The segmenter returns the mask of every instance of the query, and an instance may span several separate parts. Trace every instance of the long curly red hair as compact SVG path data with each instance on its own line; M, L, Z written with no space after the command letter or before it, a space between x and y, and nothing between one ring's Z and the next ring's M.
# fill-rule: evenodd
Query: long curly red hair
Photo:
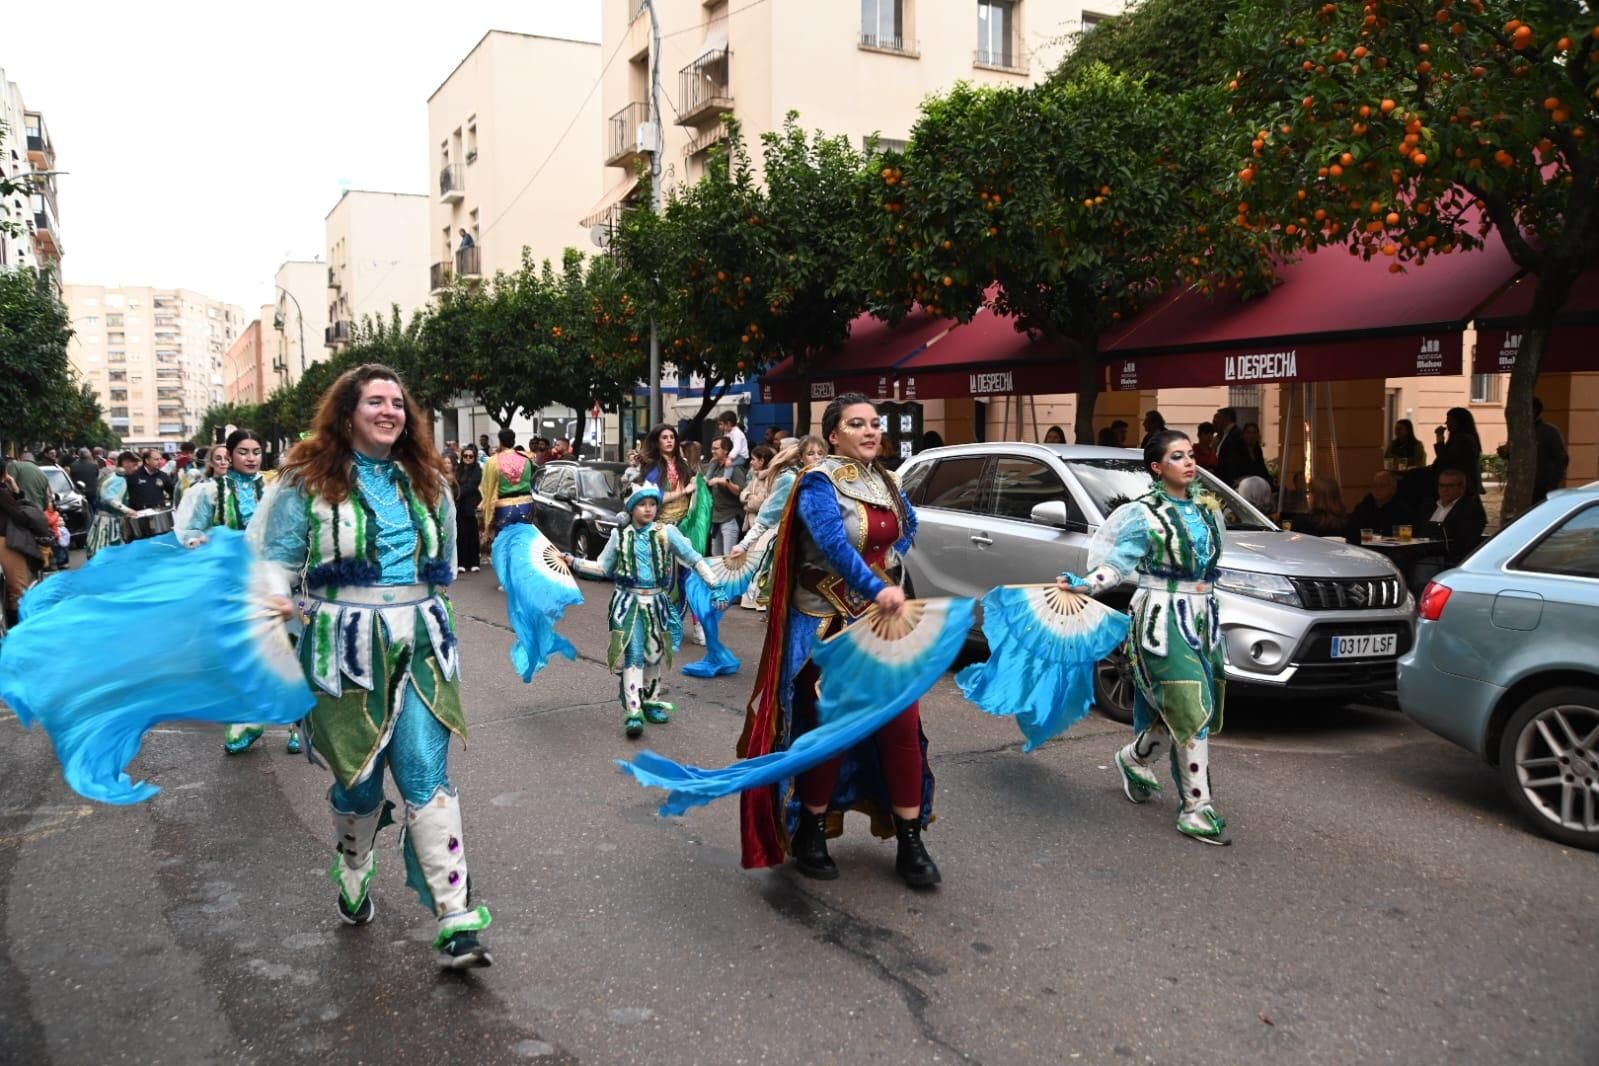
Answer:
M406 413L406 424L390 455L407 473L414 491L433 509L439 504L448 470L424 428L423 413L394 369L376 363L361 365L343 373L322 396L308 437L293 446L281 466L281 476L297 478L310 493L331 503L345 502L355 489L354 446L349 427L365 386L374 379L392 381L401 389Z

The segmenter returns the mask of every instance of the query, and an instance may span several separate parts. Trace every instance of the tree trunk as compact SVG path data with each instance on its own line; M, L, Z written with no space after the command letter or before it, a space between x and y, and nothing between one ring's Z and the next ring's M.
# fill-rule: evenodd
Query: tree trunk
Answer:
M1544 355L1547 349L1556 315L1565 304L1581 268L1552 264L1538 275L1533 305L1527 316L1522 344L1511 372L1505 408L1509 438L1507 477L1501 512L1501 528L1531 508L1536 474L1537 449L1533 401Z
M1097 357L1097 343L1069 343L1069 348L1075 350L1077 375L1077 401L1074 431L1077 443L1085 445L1094 444L1096 440L1093 422L1097 398L1101 389L1102 374Z

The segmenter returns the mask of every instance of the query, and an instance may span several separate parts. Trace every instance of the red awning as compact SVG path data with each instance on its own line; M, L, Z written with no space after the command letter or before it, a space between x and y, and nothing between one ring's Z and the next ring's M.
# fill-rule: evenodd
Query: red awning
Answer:
M1020 394L1025 395L1076 391L1075 368L1056 347L1017 331L1011 318L999 315L986 307L979 310L969 323L958 325L899 363L893 373L897 399L922 400Z
M761 399L763 403L790 403L805 400L829 400L839 393L855 390L877 399L892 398L892 367L951 329L956 323L916 308L896 327L868 314L860 315L853 321L849 340L841 351L817 361L811 368L809 397L802 396L803 382L795 369L793 358L781 361L760 377Z
M1565 306L1558 316L1540 366L1541 371L1556 372L1599 370L1599 269L1590 268L1579 278ZM1531 310L1537 278L1527 276L1520 279L1485 306L1477 317L1477 345L1473 357L1473 373L1509 373L1523 344L1525 316Z
M1462 372L1462 332L1477 310L1519 273L1500 241L1492 237L1484 250L1431 257L1426 265L1393 275L1384 256L1369 262L1338 249L1325 249L1279 269L1280 285L1266 296L1244 302L1230 295L1210 298L1192 288L1166 295L1103 347L1113 390L1446 375Z

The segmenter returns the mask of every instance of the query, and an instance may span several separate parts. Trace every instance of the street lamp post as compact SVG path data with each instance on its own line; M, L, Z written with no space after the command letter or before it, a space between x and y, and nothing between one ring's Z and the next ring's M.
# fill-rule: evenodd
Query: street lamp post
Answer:
M276 286L277 292L287 297L295 306L298 318L298 323L300 366L302 377L306 369L304 334L304 319L303 310L296 297L284 287ZM280 365L276 365L274 369L286 374L288 368L286 356ZM281 332L283 328L281 312L273 325Z

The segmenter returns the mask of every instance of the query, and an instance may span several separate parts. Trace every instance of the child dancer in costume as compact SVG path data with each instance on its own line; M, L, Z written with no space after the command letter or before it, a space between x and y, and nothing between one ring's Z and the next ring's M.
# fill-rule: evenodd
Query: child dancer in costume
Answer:
M646 720L654 724L665 724L675 707L659 695L659 677L682 641L681 611L670 595L670 586L678 563L692 568L713 587L717 577L677 528L656 521L663 492L653 483L636 487L625 502L630 524L615 529L597 562L564 556L575 573L593 579L615 581L609 613L610 645L607 665L620 676L619 696L624 712L624 731L629 738L641 737Z
M466 738L454 613L445 591L455 576L455 513L442 462L420 420L420 411L392 369L369 363L342 374L322 398L310 437L295 445L248 531L285 597L304 575L300 601L305 630L299 644L301 662L318 700L306 719L312 749L335 773L329 796L337 855L330 874L339 887L338 910L344 922L363 926L376 913L369 887L376 865L375 838L391 820L382 785L385 766L404 802L402 841L408 882L437 919L433 943L443 967L487 966L492 960L477 936L492 920L486 907L472 905L458 794L449 777L447 758L451 735Z
M821 640L848 627L874 603L891 615L904 608L900 556L909 549L916 531L915 512L878 460L883 428L877 410L863 394L845 394L830 403L822 418L822 434L834 453L797 475L797 488L781 516L772 553L771 613L767 638L738 753L747 760L786 748L815 726L820 670L811 656ZM921 842L921 831L930 819L933 782L917 702L913 702L863 745L799 775L791 791L772 788L746 791L740 799L744 867L778 866L790 851L801 874L820 879L835 879L839 872L827 849L827 836L839 834L843 810L860 809L872 816L874 834L897 837L896 871L913 888L938 884L941 874Z
M1098 595L1136 574L1139 587L1132 602L1133 625L1126 644L1135 683L1135 739L1115 754L1127 799L1140 804L1161 788L1156 764L1169 755L1181 799L1177 830L1199 841L1221 845L1229 844L1226 822L1212 804L1208 755L1208 734L1221 730L1224 698L1224 659L1214 585L1225 529L1217 501L1196 484L1197 464L1191 439L1179 431L1163 431L1152 436L1144 449L1144 464L1156 480L1149 493L1114 510L1089 547L1087 576L1063 574L1058 580L1061 587Z
M207 460L207 476L191 483L180 500L175 520L176 537L186 547L193 548L206 541L210 530L220 527L244 531L255 513L264 490L264 481L259 471L263 453L262 441L252 430L239 428L228 436L225 447L212 448ZM257 723L225 727L224 750L230 755L243 753L263 734L263 727ZM302 747L298 730L290 727L286 750L291 754L300 753Z

